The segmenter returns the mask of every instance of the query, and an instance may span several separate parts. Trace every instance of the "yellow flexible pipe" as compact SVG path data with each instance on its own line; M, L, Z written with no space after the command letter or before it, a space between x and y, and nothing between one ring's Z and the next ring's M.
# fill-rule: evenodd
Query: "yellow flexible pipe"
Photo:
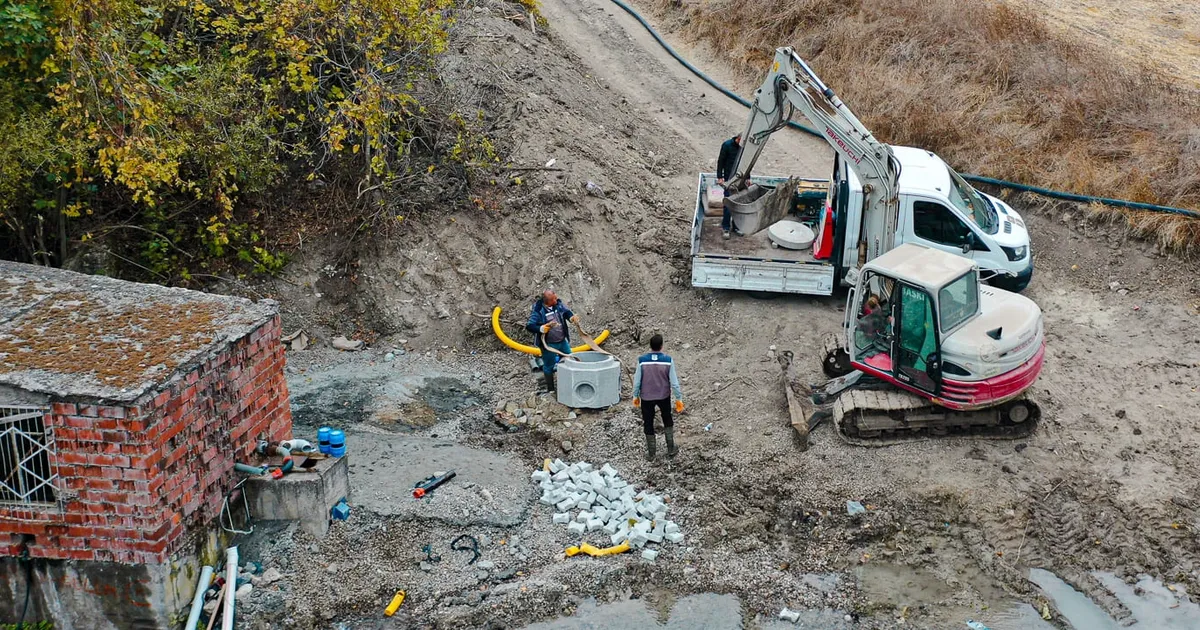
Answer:
M492 325L493 331L497 338L504 344L510 348L534 356L541 356L541 351L538 347L531 346L517 342L508 337L501 327L500 322L501 307L496 306L492 313ZM606 340L610 333L609 329L606 329L594 338L595 343L599 344ZM571 348L572 352L581 352L590 351L590 347L585 344Z
M619 554L630 550L630 545L627 540L618 545L602 549L585 542L581 546L577 547L573 546L566 549L565 554L569 557L583 553L594 557L598 557Z

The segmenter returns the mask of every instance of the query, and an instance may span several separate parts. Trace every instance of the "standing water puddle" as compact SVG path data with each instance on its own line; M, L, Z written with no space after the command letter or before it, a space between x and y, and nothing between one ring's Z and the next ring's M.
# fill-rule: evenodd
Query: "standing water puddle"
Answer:
M1138 627L1151 628L1158 630L1200 630L1200 606L1190 601L1182 587L1176 586L1174 591L1150 577L1142 575L1136 585L1130 585L1114 575L1106 572L1093 572L1093 576L1115 595L1130 612ZM1039 586L1052 601L1065 620L1076 630L1122 630L1122 625L1114 620L1089 598L1052 573L1042 569L1031 569L1030 580Z

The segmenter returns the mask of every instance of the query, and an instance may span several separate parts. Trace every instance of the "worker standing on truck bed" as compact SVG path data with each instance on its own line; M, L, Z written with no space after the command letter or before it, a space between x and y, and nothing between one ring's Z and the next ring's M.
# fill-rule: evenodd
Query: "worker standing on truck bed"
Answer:
M543 292L542 297L535 301L526 328L535 335L536 344L541 350L542 365L545 387L551 393L555 392L554 372L559 356L555 352L568 355L572 353L569 341L568 322L577 322L578 318L557 296L553 290L548 289Z
M717 183L722 186L726 186L728 180L734 176L737 165L742 143L742 136L740 133L722 143L717 163ZM732 214L727 206L723 210L722 224L723 238L729 239L733 228L732 219ZM729 195L728 188L725 188L725 196Z
M661 409L668 457L674 457L678 450L674 442L673 423L671 408L671 396L675 398L674 407L675 411L681 413L684 407L677 371L671 357L662 352L663 336L655 333L650 340L650 353L640 356L634 377L633 404L635 408L641 408L648 460L653 460L656 452L656 438L654 426L655 408Z

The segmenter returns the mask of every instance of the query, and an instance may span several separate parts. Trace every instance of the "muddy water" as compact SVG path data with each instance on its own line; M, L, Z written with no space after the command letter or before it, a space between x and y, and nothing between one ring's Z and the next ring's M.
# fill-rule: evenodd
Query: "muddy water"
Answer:
M1192 602L1183 586L1173 585L1169 587L1148 576L1141 576L1133 586L1112 574L1104 572L1093 572L1093 576L1120 601L1132 614L1132 622L1138 626L1158 630L1200 630L1200 605ZM1041 569L1031 569L1030 580L1039 586L1053 602L1064 619L1076 630L1119 630L1130 623L1118 623L1089 598L1052 573Z

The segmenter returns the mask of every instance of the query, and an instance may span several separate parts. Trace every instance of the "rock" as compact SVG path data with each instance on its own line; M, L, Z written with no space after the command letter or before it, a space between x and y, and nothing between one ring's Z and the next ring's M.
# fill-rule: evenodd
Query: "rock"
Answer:
M359 350L364 346L363 341L359 340L350 340L343 336L338 336L333 339L331 343L335 349L346 351L355 351Z
M477 580L485 580L489 577L489 573L484 570L479 570L474 573Z
M1124 409L1120 409L1115 412L1115 416L1120 419L1124 419L1126 416L1126 412Z
M265 571L262 576L262 580L267 584L272 584L282 579L283 575L278 569L270 568Z
M327 573L331 574L336 574L339 566L335 563L331 563L326 569Z
M1133 434L1136 435L1140 435L1142 434L1142 430L1139 428L1134 428L1133 430Z
M517 569L515 567L513 568L506 569L497 573L495 577L499 580L506 580L515 577L517 573Z
M388 352L384 357L384 361L386 362L390 362L394 360L395 358L395 354L391 352Z
M247 583L237 588L235 592L235 596L240 599L249 596L253 589L253 584Z
M574 446L570 440L564 440L561 444L563 451L568 453L572 451Z
M1015 474L1016 470L1007 465L1002 465L1001 470L1005 473L1011 474Z
M1020 453L1024 451L1028 446L1026 443L1018 443L1020 444L1016 444L1014 448L1016 452Z
M485 571L489 571L495 568L495 563L491 561L482 560L475 563L475 566L480 569Z
M568 420L573 420L577 418L577 414L573 411L569 413L566 416Z
M420 563L420 569L423 571L428 572L432 571L433 567L431 563L424 561Z

